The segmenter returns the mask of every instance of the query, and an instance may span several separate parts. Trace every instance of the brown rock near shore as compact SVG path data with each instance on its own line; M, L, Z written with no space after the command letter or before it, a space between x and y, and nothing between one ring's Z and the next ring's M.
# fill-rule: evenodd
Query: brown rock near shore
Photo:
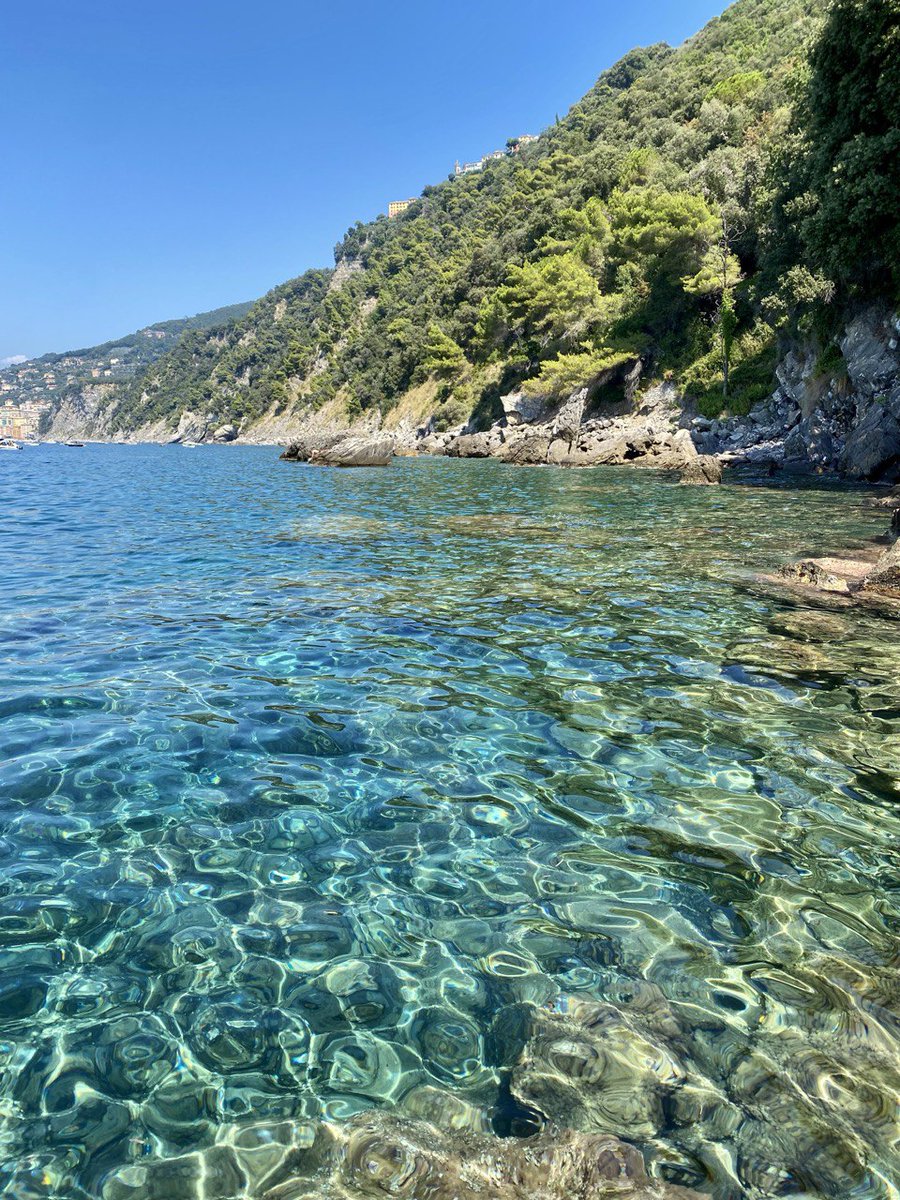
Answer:
M689 460L681 470L680 483L684 485L712 485L721 483L722 475L722 466L715 457L707 455L697 455L695 459Z
M786 580L827 592L849 595L851 591L851 583L859 584L865 577L869 568L867 564L858 560L833 558L802 560L782 567L779 572L780 576Z
M773 575L760 577L761 582L779 583L820 603L830 602L845 605L862 604L889 616L900 616L900 540L897 536L899 509L895 514L885 539L891 542L890 548L876 557L872 550L861 552L855 557L831 557L803 560L783 566Z
M877 561L874 567L866 576L864 582L864 589L869 591L886 592L900 596L900 540L897 540Z

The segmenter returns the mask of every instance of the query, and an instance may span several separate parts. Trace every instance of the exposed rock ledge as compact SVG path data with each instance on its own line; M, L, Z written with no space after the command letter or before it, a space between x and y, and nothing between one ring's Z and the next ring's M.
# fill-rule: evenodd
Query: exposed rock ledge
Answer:
M637 363L623 379L623 401L594 416L589 412L587 388L577 392L555 407L545 398L514 393L503 398L503 417L488 430L477 433L464 429L438 434L423 428L402 452L497 458L508 463L577 466L631 464L688 471L685 482L715 482L717 470L697 465L696 458L716 460L720 466L751 466L769 471L828 472L884 484L900 480L900 315L873 305L850 320L832 350L840 349L838 372L822 369L820 349L810 344L786 352L777 369L777 389L743 416L712 419L694 413L689 397L682 397L673 384L663 383L635 396L641 364Z
M900 618L900 539L896 536L900 525L900 506L894 512L888 538L895 538L888 549L880 552L876 549L845 557L829 557L804 559L784 566L776 574L762 577L764 581L786 588L815 603L833 607L860 605Z
M689 428L681 426L684 419L678 392L671 383L663 383L649 389L635 405L630 397L605 411L603 415L585 419L589 391L583 388L555 407L543 400L514 393L503 398L504 417L486 431L472 433L461 431L439 434L425 432L406 452L477 458L491 457L510 464L580 467L627 464L680 471L684 483L719 483L722 470L713 457L699 455Z
M392 459L395 445L394 438L388 435L350 436L344 434L331 434L318 437L311 437L292 443L280 457L290 461L307 461L312 464L345 467L359 467L388 466Z

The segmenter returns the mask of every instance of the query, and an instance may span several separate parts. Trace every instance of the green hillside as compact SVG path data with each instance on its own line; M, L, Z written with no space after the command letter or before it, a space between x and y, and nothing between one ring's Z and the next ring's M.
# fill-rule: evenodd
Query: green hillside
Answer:
M54 409L69 395L91 385L117 385L140 376L155 362L178 345L187 331L206 331L230 323L246 314L251 307L250 303L239 303L189 317L158 322L125 336L97 346L44 355L0 370L0 384L4 385L3 399L17 404L33 402L49 403Z
M830 331L855 294L896 291L898 135L892 97L900 94L897 35L900 0L840 0L827 12L814 0L740 0L677 50L663 44L633 51L602 74L590 92L536 142L476 172L427 188L402 216L354 226L336 248L337 274L314 270L272 291L226 329L190 332L169 353L126 386L114 410L119 429L213 404L222 417L249 422L268 412L303 412L337 400L351 417L376 407L388 411L410 388L432 379L439 427L494 413L499 395L513 387L562 394L642 363L644 375L669 373L707 412L742 411L771 389L778 337L798 329L822 342L823 363L834 368Z

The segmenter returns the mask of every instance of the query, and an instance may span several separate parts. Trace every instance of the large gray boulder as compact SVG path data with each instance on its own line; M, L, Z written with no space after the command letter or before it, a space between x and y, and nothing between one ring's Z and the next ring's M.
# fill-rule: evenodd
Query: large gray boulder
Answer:
M225 424L216 429L212 435L215 442L225 443L233 441L237 438L238 434L236 427L232 424Z
M589 441L584 444L584 454L591 465L618 465L626 462L644 452L635 446L634 440L621 436L613 436Z
M548 433L524 430L516 436L508 436L506 440L496 453L497 458L505 462L520 465L533 465L546 463L549 449L552 439Z
M683 428L676 431L672 439L672 445L673 451L683 459L685 463L693 461L699 457L698 452L690 432L688 429Z
M722 466L715 457L708 455L698 455L693 459L687 462L681 470L680 483L684 485L707 485L720 484L722 477Z
M449 456L451 447L454 439L447 433L438 434L433 432L418 441L418 453L435 456Z
M448 457L462 457L483 458L490 457L493 452L499 449L501 442L498 434L493 431L485 431L471 434L463 434L451 441L445 451Z
M329 447L314 450L308 458L311 464L345 467L363 467L386 466L390 464L394 451L394 437L382 435L348 437Z
M280 456L282 460L306 462L315 451L327 449L339 442L345 440L348 435L344 432L316 433L304 435L288 445Z

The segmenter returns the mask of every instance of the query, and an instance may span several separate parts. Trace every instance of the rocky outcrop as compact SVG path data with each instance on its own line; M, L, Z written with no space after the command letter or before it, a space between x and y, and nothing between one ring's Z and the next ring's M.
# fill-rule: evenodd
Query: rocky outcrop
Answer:
M346 431L329 433L309 434L290 443L280 455L281 460L307 462L314 452L328 449L347 437Z
M194 412L185 410L181 415L177 429L167 440L169 444L176 444L190 441L195 442L200 442L206 439L209 428L209 422L208 418Z
M311 452L352 436L375 436L384 421L395 426L397 453L499 458L509 463L578 466L629 464L681 470L679 450L687 450L687 442L673 442L682 429L696 453L715 456L723 466L748 466L769 471L831 472L878 483L900 481L900 316L876 306L857 312L826 355L817 347L799 345L785 352L777 367L775 390L745 415L714 419L699 415L670 381L637 393L643 364L638 360L616 373L619 400L592 411L588 388L579 388L561 401L516 391L502 397L503 417L483 433L467 428L436 433L426 411L415 410L408 431L396 424L396 415L383 416L374 410L347 429L347 413L339 406L313 410L299 401L280 412L269 412L231 437L227 406L207 412L182 411L176 430L163 420L123 432L115 430L115 386L97 382L66 394L45 435L61 441L73 438L167 442L202 441L289 442L285 457L308 461ZM359 268L349 261L335 271L333 287L337 287Z
M856 314L832 349L841 355L824 366L821 355L809 346L787 351L776 369L777 386L772 395L754 406L746 416L716 420L696 417L691 426L700 452L715 454L726 464L763 466L801 472L833 472L851 478L876 482L892 482L900 477L900 317L876 306Z
M781 568L779 574L784 579L819 591L849 596L851 592L851 584L861 585L869 570L867 564L857 559L830 558L808 559L789 564Z
M504 417L484 432L426 436L420 442L423 452L445 454L452 457L493 457L505 463L520 465L596 466L630 464L678 471L697 459L697 451L690 430L679 425L682 417L679 394L671 383L663 383L650 389L636 401L626 396L600 416L588 416L589 389L577 390L557 405L517 393L503 398Z
M900 423L884 401L879 400L871 403L863 410L861 418L849 434L839 460L839 466L843 473L853 478L876 480L888 476L892 478L896 477L900 463Z
M212 435L213 441L221 443L228 443L234 441L238 436L238 429L232 424L224 424L215 430Z
M885 538L890 544L888 549L880 553L876 550L859 553L852 557L831 557L806 559L785 565L772 577L792 589L806 594L812 599L826 598L830 602L867 605L900 618L900 507L893 512L890 527Z
M432 453L446 454L451 457L485 458L497 453L503 444L497 430L468 434L463 434L446 442L435 439L437 443Z
M517 436L505 437L495 456L504 462L522 465L546 464L551 444L553 440L551 434L538 428L522 430Z
M517 392L506 395L501 398L505 424L510 427L537 422L545 419L548 411L548 401L546 397L536 397Z
M390 464L394 453L394 439L388 435L346 437L329 446L315 449L309 454L308 461L312 464L343 467L363 467L386 466Z
M108 406L115 388L110 384L85 384L78 388L70 388L52 415L43 437L58 441L64 441L77 438L106 436Z
M721 483L722 477L722 466L715 457L708 455L697 455L681 469L680 483L684 485L712 485Z

